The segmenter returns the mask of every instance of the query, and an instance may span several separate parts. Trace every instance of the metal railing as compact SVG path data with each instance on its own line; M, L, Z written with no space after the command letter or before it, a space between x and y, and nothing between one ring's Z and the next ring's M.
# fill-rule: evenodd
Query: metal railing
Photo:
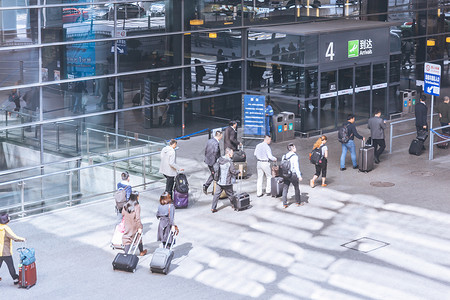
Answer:
M436 145L443 144L441 143L446 143L450 141L450 134L440 134L436 131L439 130L440 130L449 128L449 133L450 131L450 125L445 125L447 126L443 126L429 129L431 134L430 137L430 143L429 160L433 160L434 158L434 150L433 146ZM437 142L434 142L434 135L436 135L442 138L443 139Z
M393 140L397 138L409 135L416 134L417 132L416 130L409 132L397 135L394 135L394 125L396 125L408 122L414 121L416 120L415 116L414 118L410 118L393 122L390 123L390 129L389 146L390 148L389 152L391 155L393 148ZM429 114L427 118L429 119L432 117ZM435 116L437 116L437 114L432 115ZM415 130L415 125L414 128Z
M100 162L93 165L89 164L81 166L83 161L80 157L64 161L64 163L72 162L79 166L44 174L32 175L21 178L13 179L0 183L0 190L4 191L10 189L12 192L2 193L10 200L19 197L18 201L9 201L6 205L2 205L0 212L8 212L12 216L23 217L28 214L37 213L50 210L62 206L71 206L83 202L93 201L96 197L109 194L114 192L116 188L116 179L120 174L121 170L117 170L118 164L135 160L140 160L142 164L141 174L134 173L130 175L142 177L142 183L133 185L133 188L140 187L146 188L148 185L159 181L160 176L156 176L146 164L146 158L150 162L148 166L151 166L151 162L152 156L159 154L161 151L154 151L124 158L116 159L105 162ZM94 181L89 188L84 188L81 180L74 180L74 176L81 177L86 175L86 182L92 180L92 173L99 173L99 179L102 183L111 182L110 188L96 188ZM44 168L51 166L51 164L13 170L9 170L0 174L12 176L15 173L27 171L42 172ZM111 180L106 179L104 173L112 169ZM40 185L42 189L40 193L32 193L36 185ZM45 197L44 189L48 190L51 197ZM18 191L14 192L14 186L18 186ZM59 162L52 165L60 164ZM59 185L62 181L63 185ZM62 191L66 188L66 192Z

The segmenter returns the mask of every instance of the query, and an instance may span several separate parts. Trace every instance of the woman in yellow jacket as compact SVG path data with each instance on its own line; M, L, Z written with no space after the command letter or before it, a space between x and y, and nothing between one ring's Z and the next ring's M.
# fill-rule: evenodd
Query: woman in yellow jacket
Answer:
M11 228L7 224L9 223L10 219L8 214L4 214L0 216L0 269L4 261L8 267L10 274L14 281L14 285L19 283L19 275L16 273L12 257L12 240L17 241L25 241L25 238L20 237L15 235ZM2 280L0 276L0 281Z

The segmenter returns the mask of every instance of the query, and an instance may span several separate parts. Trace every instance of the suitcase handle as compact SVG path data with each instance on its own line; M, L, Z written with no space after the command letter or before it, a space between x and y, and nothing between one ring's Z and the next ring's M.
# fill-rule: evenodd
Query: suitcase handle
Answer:
M135 255L135 253L137 249L142 238L142 234L138 234L140 233L138 232L137 231L134 237L130 248L129 249L127 254L130 254L131 250L134 248L132 255ZM137 238L138 235L139 237L139 239L137 244L135 244L135 242Z
M170 230L166 243L166 249L169 242L171 236L173 236L173 239L171 244L169 248L167 249L172 250L173 246L175 243L176 237L178 236L178 232L177 231L173 232L174 231Z

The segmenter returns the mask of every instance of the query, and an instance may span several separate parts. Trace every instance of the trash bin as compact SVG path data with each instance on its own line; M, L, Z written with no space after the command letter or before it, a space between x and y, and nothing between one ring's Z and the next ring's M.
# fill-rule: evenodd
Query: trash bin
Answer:
M409 112L413 113L415 110L415 106L417 98L417 92L416 90L412 90L408 89L404 91L407 91L409 94L409 96L411 100L411 105L409 107Z
M410 92L406 90L402 90L401 92L400 90L400 95L402 102L402 112L405 113L409 113L410 111L411 101L411 97Z
M284 119L283 129L284 133L284 140L291 140L295 138L294 121L295 123L295 114L291 112L287 112L281 112L282 115L283 113Z
M279 142L284 141L284 138L285 134L283 128L285 122L284 121L284 115L280 113L281 114L274 115L272 118L273 129L273 133L272 140L275 142Z

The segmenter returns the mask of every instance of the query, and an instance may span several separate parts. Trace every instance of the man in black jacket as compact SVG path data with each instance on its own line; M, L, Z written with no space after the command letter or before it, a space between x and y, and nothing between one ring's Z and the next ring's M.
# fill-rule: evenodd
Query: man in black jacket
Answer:
M354 124L355 120L355 115L351 114L350 113L347 117L347 121L344 125L342 125L347 127L347 134L348 138L349 138L347 143L342 143L342 152L340 160L340 170L342 171L346 170L345 165L345 160L347 152L348 151L350 151L353 167L353 169L358 169L354 139L355 136L359 139L363 140L364 142L365 138L358 133L356 128Z
M427 120L427 107L425 101L426 101L426 97L425 95L421 95L420 100L420 102L415 105L415 116L416 120L415 124L418 135L420 131L426 130L428 129Z
M203 186L203 191L206 195L207 194L207 190L208 188L211 184L213 180L213 176L214 172L213 166L217 160L220 156L220 147L219 143L223 136L222 131L218 130L217 132L216 130L214 137L208 140L205 150L205 157L204 161L207 165L210 171L210 175L207 180Z
M235 121L229 121L229 126L225 129L224 134L224 149L229 148L233 150L233 151L237 151L240 143L237 139L237 122Z

